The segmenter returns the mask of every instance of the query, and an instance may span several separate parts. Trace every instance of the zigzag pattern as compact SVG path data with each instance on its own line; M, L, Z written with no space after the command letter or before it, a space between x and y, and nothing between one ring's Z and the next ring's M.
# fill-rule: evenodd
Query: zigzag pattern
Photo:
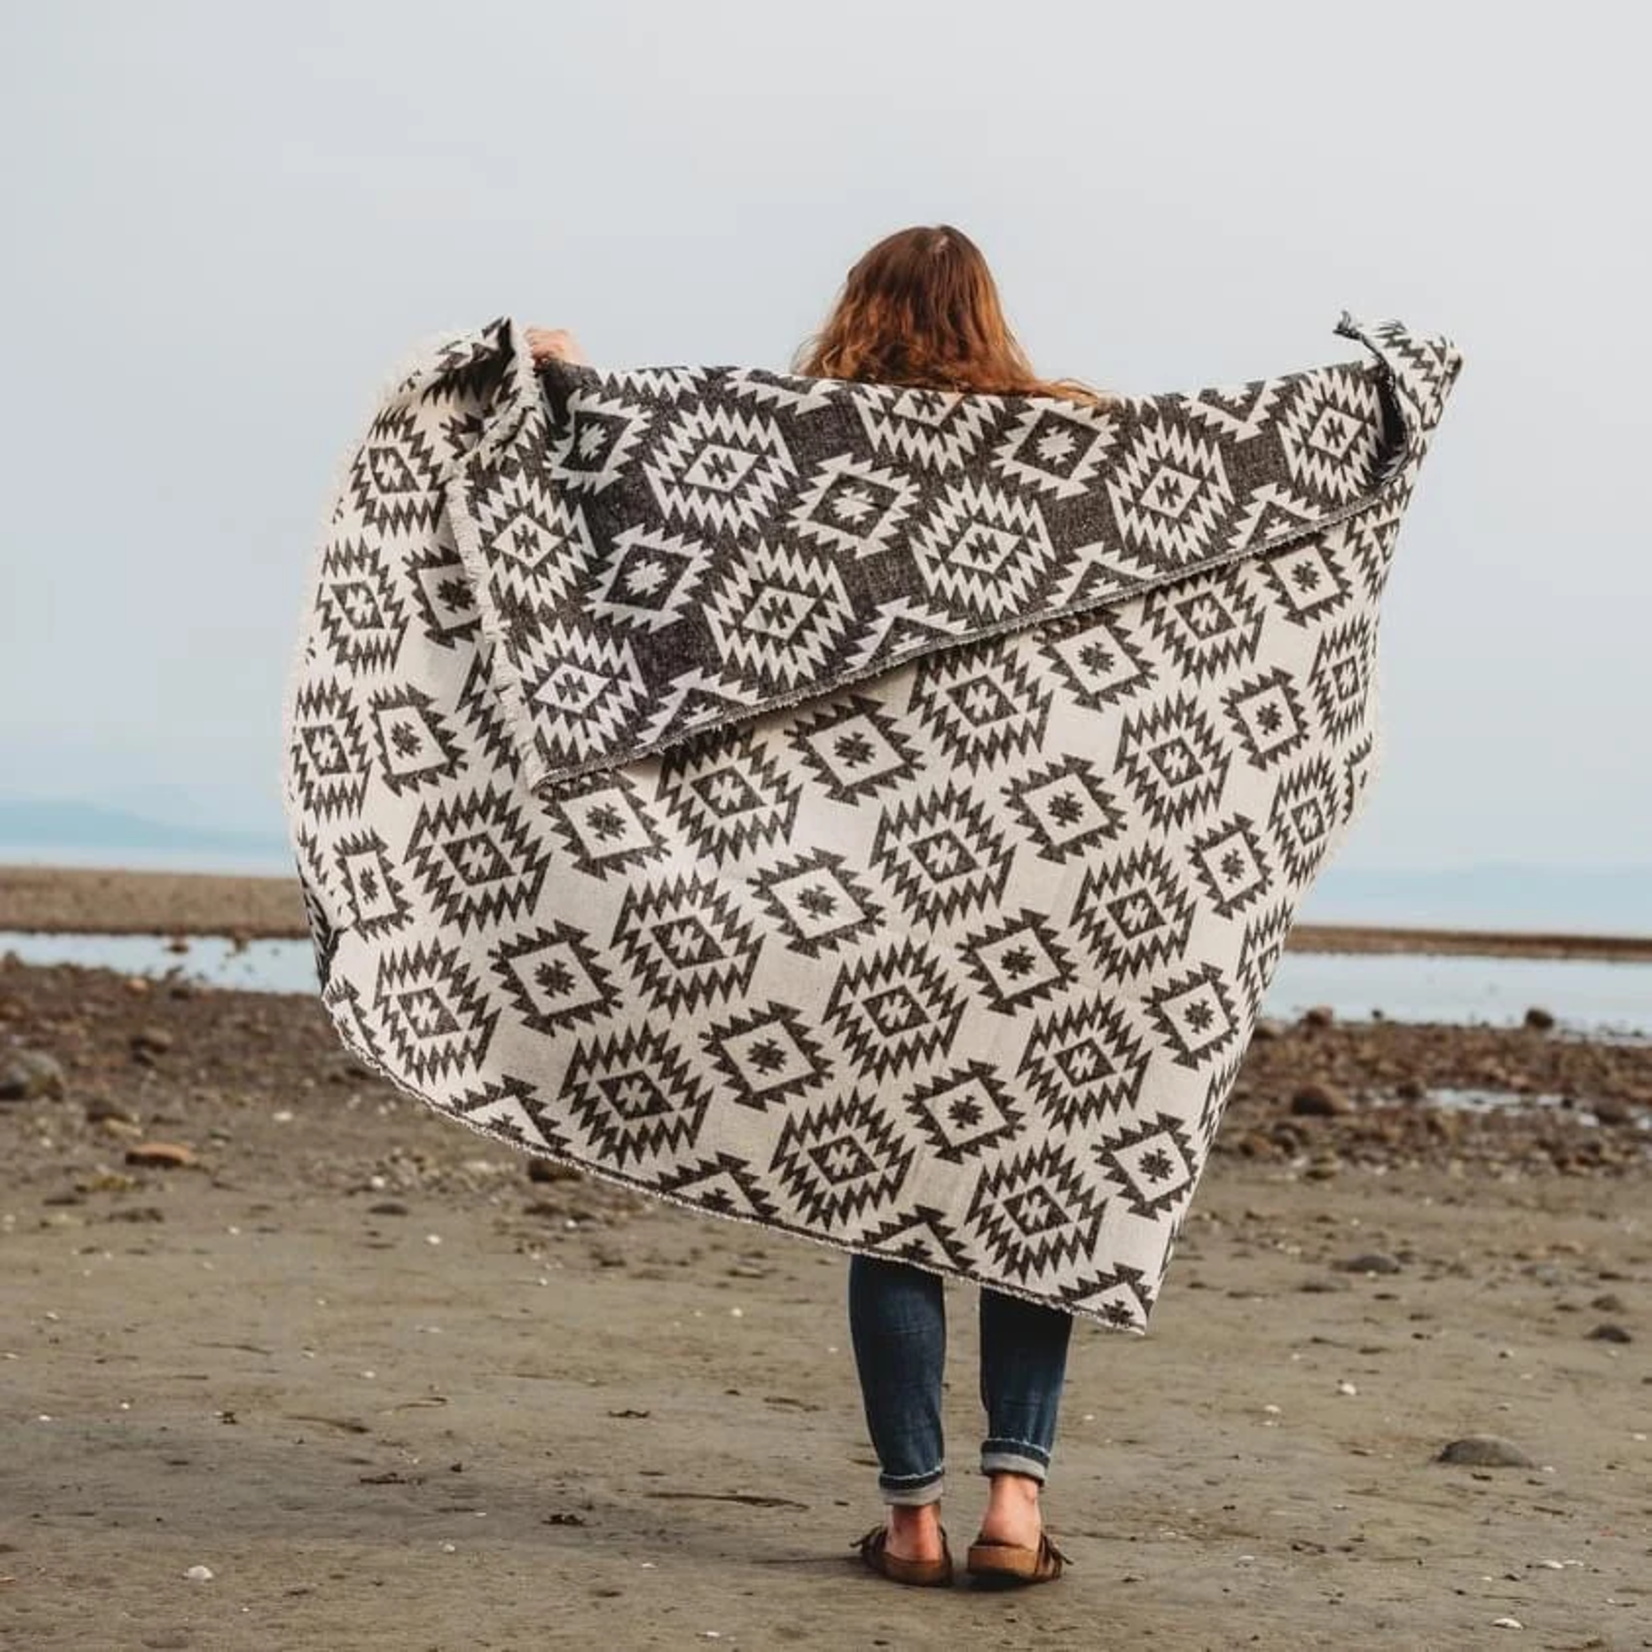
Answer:
M469 1127L688 1208L946 1272L1138 1334L1146 1328L1299 904L1370 791L1381 751L1374 682L1378 615L1402 518L1460 358L1450 341L1342 319L1373 358L1183 395L1076 400L928 392L734 368L536 369L509 317L430 347L401 375L337 473L284 709L284 790L325 1011L357 1057Z

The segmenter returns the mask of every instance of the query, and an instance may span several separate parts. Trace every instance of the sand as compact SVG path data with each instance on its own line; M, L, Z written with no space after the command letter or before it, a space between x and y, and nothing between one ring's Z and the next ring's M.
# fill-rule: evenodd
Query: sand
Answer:
M0 1050L48 1051L62 1066L62 1093L0 1104L0 1391L5 1394L0 1546L0 1644L22 1648L383 1648L406 1652L553 1647L1466 1647L1517 1642L1552 1647L1652 1647L1652 1228L1647 1211L1651 1051L1633 1046L1602 1064L1592 1045L1526 1031L1297 1026L1256 1044L1145 1339L1077 1321L1045 1516L1073 1563L1057 1585L1006 1595L907 1589L857 1570L850 1541L881 1516L848 1335L842 1252L683 1210L528 1160L362 1075L310 999L131 983L112 972L0 964ZM1627 1108L1615 1129L1576 1110L1479 1118L1386 1100L1380 1071L1441 1083L1491 1053L1514 1079L1554 1078ZM982 1507L974 1288L952 1282L946 1525L960 1556ZM1447 1441L1485 1431L1516 1442L1532 1466L1477 1468L1433 1461ZM1287 1098L1306 1072L1343 1084L1363 1070L1348 1114L1297 1116ZM127 1164L128 1150L153 1139L192 1148L195 1162L168 1169ZM1374 1252L1392 1272L1338 1266Z

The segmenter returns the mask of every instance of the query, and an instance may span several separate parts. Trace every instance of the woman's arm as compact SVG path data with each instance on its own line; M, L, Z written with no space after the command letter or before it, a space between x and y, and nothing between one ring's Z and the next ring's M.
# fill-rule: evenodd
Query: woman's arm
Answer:
M551 359L558 359L577 365L591 366L573 335L568 330L528 327L524 331L536 364Z

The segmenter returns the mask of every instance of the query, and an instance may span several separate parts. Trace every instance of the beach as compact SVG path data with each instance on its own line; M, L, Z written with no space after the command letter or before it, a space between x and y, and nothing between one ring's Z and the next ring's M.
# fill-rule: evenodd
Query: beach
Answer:
M1548 1027L1449 1027L1312 1018L1267 1026L1251 1048L1146 1338L1077 1321L1045 1515L1073 1563L1058 1585L1005 1595L906 1589L858 1569L850 1541L881 1516L846 1324L844 1252L678 1208L500 1145L373 1080L341 1048L315 999L9 960L0 962L0 1073L26 1057L35 1092L1 1102L0 1361L7 1494L0 1506L0 1644L70 1648L853 1647L1459 1647L1517 1642L1552 1647L1652 1647L1652 1220L1652 1045L1580 1039ZM947 1527L960 1561L981 1509L974 1288L950 1282ZM1564 1099L1542 1107L1437 1106L1439 1095L1478 1088ZM196 885L184 892L221 934L227 908Z

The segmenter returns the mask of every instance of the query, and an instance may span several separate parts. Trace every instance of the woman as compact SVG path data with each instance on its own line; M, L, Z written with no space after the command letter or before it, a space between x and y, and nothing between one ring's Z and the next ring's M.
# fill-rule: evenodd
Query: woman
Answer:
M804 375L946 390L1051 395L1090 403L1104 398L1073 380L1039 380L1007 325L992 274L976 244L954 227L941 225L903 229L878 242L853 267L822 331L799 352L794 369ZM855 1544L867 1564L884 1576L915 1584L950 1584L954 1568L939 1514L943 1477L942 1395L945 1349L943 1278L914 1265L854 1253L848 1269L848 1313L869 1433L880 1463L878 1485L888 1516ZM988 1422L979 1465L992 1490L966 1566L977 1583L1027 1583L1054 1580L1066 1558L1044 1531L1039 1500L1050 1464L1072 1322L1068 1312L983 1287L979 1293L980 1391ZM588 365L575 340L564 330L529 329L527 337L536 359L553 357Z

